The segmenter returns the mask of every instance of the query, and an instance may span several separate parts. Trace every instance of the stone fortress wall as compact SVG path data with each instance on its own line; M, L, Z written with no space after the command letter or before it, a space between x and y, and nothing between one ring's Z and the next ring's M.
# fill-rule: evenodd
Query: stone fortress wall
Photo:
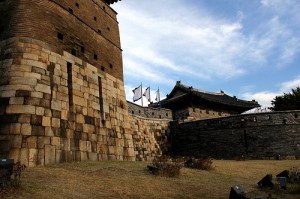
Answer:
M176 155L198 155L211 156L215 158L231 158L229 159L245 156L256 158L274 158L279 155L283 157L293 157L300 158L300 111L286 111L284 112L272 112L253 114L241 115L212 119L195 121L180 123L176 121L171 122L172 147L173 151Z
M204 110L190 109L174 116L171 110L141 107L126 101L123 80L122 53L116 12L101 0L79 0L75 1L63 0L0 0L0 158L12 158L28 166L44 165L69 161L98 160L151 160L157 156L174 151L176 154L193 155L201 154L228 158L246 154L255 157L271 156L276 153L284 155L299 155L299 111L235 116L191 122L179 123L171 120L181 118L187 121L206 118L201 116ZM204 115L211 114L208 118L218 116L205 111Z
M135 160L135 155L124 89L122 59L119 37L118 23L116 19L116 13L102 1L98 0L59 1L53 0L16 0L0 2L0 121L0 149L2 158L12 158L30 166L41 165L69 161L113 159L122 160Z
M130 118L130 122L131 130L133 137L133 142L135 151L136 159L142 161L147 160L151 160L156 157L169 152L171 148L169 139L170 135L170 130L169 125L172 120L172 111L168 109L159 108L143 107L128 101L127 102L128 107L128 111Z
M223 117L229 116L232 114L228 113L222 112L209 109L201 108L197 107L191 108L193 107L188 107L188 108L176 111L174 111L173 116L174 120L187 121L191 121L209 119Z
M128 101L127 102L128 107L128 111L131 115L140 116L146 118L151 118L164 119L171 120L173 119L173 115L172 110L169 109L159 108L143 107Z

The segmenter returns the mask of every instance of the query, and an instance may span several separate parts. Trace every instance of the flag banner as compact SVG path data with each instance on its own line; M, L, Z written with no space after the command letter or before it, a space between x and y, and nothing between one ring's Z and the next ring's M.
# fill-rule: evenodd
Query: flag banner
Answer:
M142 98L142 87L140 84L140 86L134 89L133 92L134 93L133 100L134 102Z
M150 87L148 87L145 91L143 95L144 96L145 96L149 103L150 101L151 103L150 89Z
M156 92L156 96L155 100L158 102L160 102L160 95L159 88Z

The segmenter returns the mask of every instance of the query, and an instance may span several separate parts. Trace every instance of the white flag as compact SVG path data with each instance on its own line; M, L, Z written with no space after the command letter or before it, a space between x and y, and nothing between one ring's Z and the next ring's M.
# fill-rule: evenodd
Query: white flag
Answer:
M140 86L134 89L133 92L134 93L133 100L134 102L142 98L142 85L140 85Z
M151 101L150 91L150 87L148 87L145 91L143 95L143 97L144 95L149 102Z
M156 96L155 100L158 102L160 102L160 95L159 88L156 92Z

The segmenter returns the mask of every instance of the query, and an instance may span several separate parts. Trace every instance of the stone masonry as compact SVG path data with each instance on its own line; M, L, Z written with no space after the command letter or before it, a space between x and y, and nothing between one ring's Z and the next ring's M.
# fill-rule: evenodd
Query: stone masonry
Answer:
M126 101L124 88L122 55L117 14L109 5L118 0L29 0L1 0L0 5L0 158L12 158L28 166L45 165L69 161L100 160L150 160L163 154L188 155L207 155L219 158L233 158L237 156L246 155L256 158L273 157L277 154L288 156L300 157L300 111L294 111L232 116L228 117L228 113L219 113L197 108L191 108L174 113L170 110L141 107ZM221 117L216 119L207 118Z
M277 158L275 156L300 158L300 111L287 111L283 112L275 112L241 115L227 117L221 118L180 123L177 121L171 122L172 145L173 151L175 155L210 156L216 158L226 158L230 159L243 157L241 156L257 159L265 158L272 159Z
M30 166L41 165L74 160L99 160L103 159L134 160L134 152L132 136L129 132L130 127L127 110L123 82L70 54L64 51L62 55L52 52L47 44L33 39L21 38L11 38L0 43L1 52L24 52L13 58L5 59L0 62L1 72L1 112L0 145L3 158L6 155Z

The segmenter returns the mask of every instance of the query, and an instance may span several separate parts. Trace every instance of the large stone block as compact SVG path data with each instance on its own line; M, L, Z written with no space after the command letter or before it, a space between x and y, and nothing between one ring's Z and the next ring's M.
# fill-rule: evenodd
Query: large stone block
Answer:
M10 134L15 135L17 135L21 133L21 124L19 123L12 123L10 126Z
M11 148L13 149L10 149L8 158L9 156L10 159L14 159L15 162L20 160L20 150L22 149L16 148Z
M21 125L21 134L24 135L31 135L32 131L32 127L29 123L25 123Z
M83 141L81 139L79 142L79 150L82 151L87 151L87 141Z
M56 150L56 163L61 163L62 161L62 151L60 150Z
M65 151L70 151L70 139L66 138L61 138L61 149Z
M40 149L42 149L46 146L44 145L49 145L50 143L50 137L40 136L38 138L38 148Z
M12 135L10 136L11 140L11 147L14 148L21 148L22 146L22 135Z
M44 166L45 164L45 150L44 149L40 149L39 148L38 153L37 165L41 165Z
M27 105L9 105L8 107L7 105L6 112L8 114L34 114L36 113L36 109L35 106Z
M51 123L52 127L56 128L60 128L60 119L56 118L52 118L52 125Z
M49 145L45 145L45 165L54 164L56 163L56 151L55 146Z
M29 167L33 167L37 165L38 155L38 150L36 149L29 149Z
M75 95L73 97L73 103L84 107L87 107L87 100L81 97L79 97Z
M98 160L98 154L97 153L89 152L88 153L88 159L94 161Z
M11 97L9 101L9 104L14 105L22 105L24 102L24 97Z
M57 100L52 100L51 103L51 109L52 109L56 110L61 111L62 107L61 105L61 101Z
M51 94L51 90L49 85L41 84L38 83L35 87L35 91L46 93Z
M21 164L23 164L27 166L28 168L29 162L29 149L25 148L22 148L20 151L20 160Z
M25 140L25 144L27 145L26 148L37 148L37 136L31 136L24 138Z
M56 146L56 149L59 150L60 150L60 145L61 147L60 141L60 137L51 137L51 145Z
M45 115L42 119L42 126L50 127L51 125L51 117L45 117Z

